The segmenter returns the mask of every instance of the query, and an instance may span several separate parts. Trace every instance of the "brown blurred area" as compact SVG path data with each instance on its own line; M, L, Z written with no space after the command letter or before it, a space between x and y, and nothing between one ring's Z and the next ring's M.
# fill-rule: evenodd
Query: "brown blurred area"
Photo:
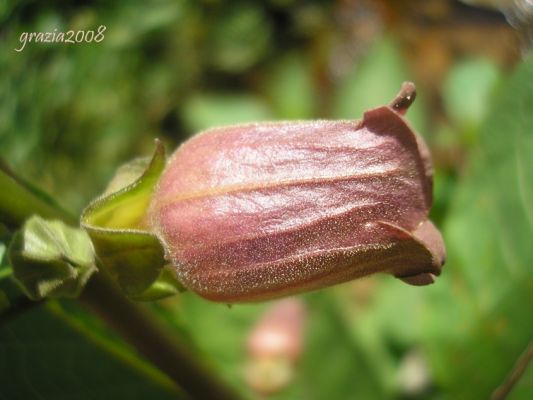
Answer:
M377 30L384 30L394 37L400 45L411 70L417 81L417 85L423 87L431 104L431 109L439 114L439 95L443 82L454 63L464 58L484 58L489 59L504 70L509 70L520 59L523 43L520 32L509 24L504 13L498 9L488 6L486 1L469 2L480 5L471 5L455 0L407 0L403 1L389 0L344 0L339 3L337 17L340 27L346 36L346 47L341 49L333 62L337 67L348 64L341 59L352 56L356 57L359 49L372 42Z

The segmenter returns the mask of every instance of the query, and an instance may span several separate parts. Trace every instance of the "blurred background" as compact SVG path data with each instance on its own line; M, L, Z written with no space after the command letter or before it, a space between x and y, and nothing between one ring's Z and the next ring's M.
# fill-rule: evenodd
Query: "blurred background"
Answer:
M261 339L249 339L255 331L267 328L278 303L228 306L210 303L190 293L148 305L209 364L248 398L293 399L488 399L517 367L528 365L524 355L533 336L533 160L533 58L529 55L533 40L533 3L529 0L374 0L165 1L4 1L0 1L0 156L17 174L39 185L75 214L102 191L117 167L132 158L152 153L155 138L161 138L169 151L198 131L216 125L259 120L338 118L358 119L367 108L390 102L404 79L417 83L418 98L406 116L431 147L435 166L435 203L431 216L444 234L449 256L442 276L430 287L411 287L390 277L377 276L298 297L291 309L300 325L287 328L288 352L271 357L261 352ZM171 383L74 302L53 302L23 315L0 329L0 399L176 398L177 394ZM105 25L104 39L98 43L27 43L19 53L21 33L95 29ZM533 369L529 367L510 393L509 399L533 399ZM0 258L6 249L0 243Z

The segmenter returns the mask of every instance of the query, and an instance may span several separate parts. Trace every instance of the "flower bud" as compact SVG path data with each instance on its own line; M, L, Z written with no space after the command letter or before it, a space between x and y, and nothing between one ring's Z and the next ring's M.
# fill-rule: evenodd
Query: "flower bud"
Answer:
M170 160L158 183L148 211L149 225L165 247L165 257L173 264L181 284L210 300L229 302L258 301L320 288L379 272L390 273L416 286L432 283L435 275L439 275L444 261L444 245L439 232L427 218L432 201L432 167L429 153L422 139L416 136L403 116L414 98L414 85L407 82L391 104L367 111L360 121L302 121L254 123L216 128L200 133L179 147Z
M249 359L245 371L246 382L254 391L264 394L271 394L280 391L292 382L298 361L302 352L305 322L307 315L305 304L296 298L288 298L273 303L257 322L251 331L247 339L247 347Z
M273 303L267 311L256 324L248 337L247 346L249 355L253 358L270 358L283 357L289 359L292 363L296 363L299 358L302 351L303 332L307 312L304 303L296 298L288 298Z

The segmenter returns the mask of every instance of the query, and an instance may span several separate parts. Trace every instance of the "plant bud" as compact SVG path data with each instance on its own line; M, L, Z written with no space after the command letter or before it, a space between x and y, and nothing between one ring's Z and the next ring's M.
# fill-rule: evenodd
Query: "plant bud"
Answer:
M439 275L444 261L444 247L441 235L427 218L432 201L432 167L429 153L421 138L417 137L403 117L415 94L413 83L406 83L391 104L367 111L360 121L302 121L254 123L216 128L200 133L179 147L170 160L158 183L148 211L148 223L165 248L165 256L173 265L182 284L208 299L227 302L260 301L324 287L380 272L390 273L416 286L432 283L435 275Z
M293 363L297 362L302 351L303 332L307 313L304 303L296 298L288 298L273 303L267 311L256 324L248 337L247 346L249 355L253 358L272 358L281 357L286 358Z
M296 366L302 352L305 322L307 314L305 304L296 298L288 298L273 303L252 329L247 340L247 347L249 359L245 371L246 382L254 391L264 394L276 393L286 387L294 378Z

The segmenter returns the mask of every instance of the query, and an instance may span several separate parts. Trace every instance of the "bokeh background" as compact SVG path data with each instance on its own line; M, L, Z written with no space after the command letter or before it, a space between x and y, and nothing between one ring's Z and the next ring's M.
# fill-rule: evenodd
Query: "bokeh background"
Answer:
M430 145L435 163L435 202L432 217L444 234L449 256L442 276L431 287L410 287L390 277L376 276L299 297L307 311L301 342L303 350L297 362L256 368L246 344L254 325L273 303L232 306L212 304L189 293L147 305L221 375L248 398L300 399L487 399L523 359L533 334L533 58L529 55L533 37L533 5L532 1L371 0L167 1L22 1L0 0L0 156L16 173L40 186L75 214L102 191L117 167L132 158L151 154L155 137L162 139L169 151L201 129L221 124L274 119L359 118L364 110L391 101L404 79L416 82L419 97L406 115ZM170 382L73 301L52 302L28 312L0 328L0 399L170 399L180 395ZM101 24L107 28L100 44L29 43L18 53L20 33L97 29ZM509 399L533 399L533 371L530 366L510 394ZM6 247L0 243L0 258Z

